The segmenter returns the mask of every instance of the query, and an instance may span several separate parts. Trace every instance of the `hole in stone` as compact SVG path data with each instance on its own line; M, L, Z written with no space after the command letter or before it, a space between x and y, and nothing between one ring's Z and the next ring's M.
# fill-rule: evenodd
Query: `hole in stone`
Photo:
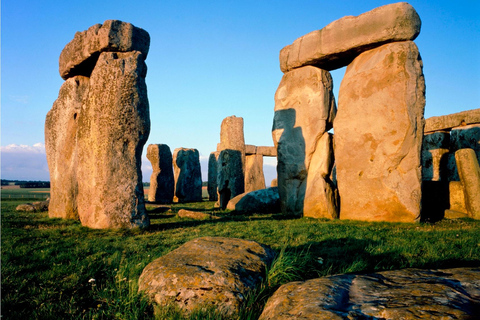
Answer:
M77 113L74 113L73 118L75 121L77 117Z

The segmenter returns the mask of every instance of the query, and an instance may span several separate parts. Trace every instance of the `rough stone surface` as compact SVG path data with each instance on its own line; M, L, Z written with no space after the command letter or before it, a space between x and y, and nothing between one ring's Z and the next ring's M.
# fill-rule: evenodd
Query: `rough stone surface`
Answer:
M338 201L338 196L336 192L336 188L330 180L330 176L334 162L333 155L332 135L326 131L318 141L315 151L312 157L306 182L306 187L303 214L305 217L320 218L337 219L339 214Z
M263 189L241 194L235 197L228 202L227 209L232 210L238 213L244 214L257 213L280 213L280 201L277 187L271 187L269 188Z
M242 117L231 116L227 117L222 121L220 135L220 142L217 148L217 151L228 150L232 150L239 151L242 156L242 169L244 169L245 163L245 152L244 127L244 122Z
M340 218L375 221L414 221L420 217L421 197L421 147L423 138L425 95L425 84L422 69L422 62L416 45L410 41L387 44L359 55L348 67L340 87L338 112L334 122L335 142L336 174L341 203Z
M332 276L310 280L303 282L292 282L280 287L268 301L259 320L338 319L405 319L474 319L480 312L480 268L453 268L455 269L432 270L408 269L393 271L387 271L363 275L349 274Z
M153 301L162 306L175 303L182 309L188 312L196 308L215 306L216 310L228 315L234 315L249 292L263 280L266 268L271 264L275 253L267 247L252 241L237 239L205 237L193 240L166 255L151 262L143 271L139 279L139 289L147 294Z
M49 200L45 200L47 201L41 201L30 203L21 204L16 207L16 211L31 212L41 212L48 211L49 209Z
M263 169L263 156L256 154L254 155L247 155L245 159L245 192L249 192L262 189L265 189L265 179Z
M162 144L150 144L147 149L147 159L151 162L153 171L150 180L150 184L148 196L148 201L163 204L168 204L173 202L174 192L173 156L168 145Z
M216 151L218 152L214 152L210 153L208 164L208 183L207 188L209 197L209 201L217 201L218 199L217 176L217 162L220 152Z
M257 146L256 151L257 154L269 157L276 157L277 155L277 151L275 147L267 146Z
M245 189L245 183L244 172L242 168L242 153L237 150L227 149L221 151L217 163L217 181L219 205L222 209L225 209L229 201L237 195L244 193Z
M199 220L212 219L218 219L219 217L214 216L210 214L202 212L180 209L178 212L178 216L181 218L187 218Z
M145 209L141 167L141 158L143 147L149 135L150 130L149 107L145 82L146 70L144 59L139 52L118 53L106 52L101 54L90 79L90 88L87 102L83 106L78 118L78 169L77 173L78 189L78 212L82 225L94 228L119 228L146 227L150 223Z
M447 179L447 169L448 155L450 147L450 136L449 132L440 131L428 134L425 134L423 138L421 159L422 161L422 179L425 181L438 181Z
M136 27L131 24L116 20L106 20L103 25L97 24L82 32L77 32L73 40L66 45L60 55L59 62L59 70L61 77L65 80L76 75L81 75L89 77L95 66L98 58L101 52L119 52L138 51L142 53L145 60L148 53L150 41L149 35L145 30Z
M278 181L275 177L275 179L272 179L270 186L271 187L277 187L278 185Z
M474 150L478 160L480 157L480 124L474 124L453 128L450 132L450 144L451 152L454 152L460 149L469 148Z
M453 181L449 182L449 196L450 210L456 211L459 212L467 213L467 210L465 204L465 197L463 184L459 181Z
M280 53L280 68L284 73L292 69L307 65L313 65L326 70L331 70L346 66L359 54L389 42L409 40L414 40L420 32L421 22L419 17L414 8L406 2L400 2L379 7L358 16L347 16L333 22L322 29L314 31L297 39L290 45L282 49Z
M460 180L463 186L465 201L465 206L468 214L471 218L480 219L480 169L477 157L473 149L461 149L455 152L455 156Z
M78 219L77 198L78 188L77 177L78 149L77 145L78 125L79 116L82 111L82 106L88 98L89 92L89 78L78 76L69 79L63 83L60 89L58 97L46 117L45 126L45 146L50 175L51 188L50 189L51 200L49 206L49 217L53 218Z
M318 141L324 133L330 129L336 112L335 102L332 91L332 79L329 72L311 66L307 66L285 73L275 94L275 112L272 133L273 140L277 150L277 160L278 186L283 214L302 216L306 187L306 183L310 162Z
M474 109L452 114L443 116L431 117L426 120L424 132L428 132L432 132L442 130L449 130L453 128L471 124L480 124L480 109Z
M182 203L189 202L198 202L202 201L202 183L201 170L198 150L194 149L178 148L174 150L173 156L174 174L175 181L174 202L178 202Z

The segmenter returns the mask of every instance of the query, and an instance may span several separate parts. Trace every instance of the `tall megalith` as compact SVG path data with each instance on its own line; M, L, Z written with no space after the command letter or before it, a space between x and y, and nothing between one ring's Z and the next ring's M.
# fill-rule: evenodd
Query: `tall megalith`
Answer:
M304 213L305 192L309 188L311 194L324 191L312 185L307 187L307 178L310 173L309 169L312 156L317 152L317 143L327 130L332 129L332 124L336 111L335 101L332 91L333 85L331 76L329 72L312 66L305 66L285 73L275 94L275 111L272 132L273 141L277 149L277 161L278 187L282 213L301 217Z
M178 148L174 150L173 156L174 176L175 181L174 198L174 202L178 202L182 203L189 202L197 202L202 201L202 185L201 170L198 149Z
M61 194L54 191L51 195L52 207L50 216L78 218L76 214L70 214L67 207L64 214L58 203L64 203L68 207L75 208L82 225L94 228L121 228L144 227L149 226L149 219L145 209L141 169L141 155L150 131L149 107L145 80L147 69L144 61L148 52L149 36L147 32L128 23L116 20L108 20L102 25L98 24L85 31L77 33L72 41L66 45L60 56L59 63L60 74L66 81L61 90L58 99L47 116L45 132L47 156L52 177L52 190L59 190L68 179L70 186Z
M416 46L411 40L387 44L361 54L348 66L340 88L338 113L334 123L337 182L341 201L340 219L396 221L414 221L420 217L421 187L421 166L420 159L424 125L425 83L422 68L422 61Z
M210 153L208 164L208 182L207 189L209 197L209 201L217 201L218 199L217 184L217 162L220 152L217 151L215 152Z
M174 191L173 157L168 145L162 144L150 144L147 148L147 157L151 163L153 171L150 180L150 186L148 196L148 200L151 202L166 204L173 203Z

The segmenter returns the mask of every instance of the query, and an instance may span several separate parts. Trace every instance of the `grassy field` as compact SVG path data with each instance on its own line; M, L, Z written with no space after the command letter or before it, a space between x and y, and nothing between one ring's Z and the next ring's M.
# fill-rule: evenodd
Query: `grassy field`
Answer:
M3 199L2 189L1 217L2 221L2 241L1 264L2 280L1 310L3 319L154 319L153 308L143 296L137 292L137 283L140 273L147 264L192 239L203 236L233 237L254 240L271 246L279 255L268 273L267 280L252 294L239 319L257 319L267 299L279 285L291 281L347 272L367 272L411 267L428 268L441 268L480 265L480 221L466 220L446 220L433 224L395 223L376 223L306 219L294 219L278 215L234 216L225 211L214 211L212 202L173 205L169 208L148 208L152 223L148 230L94 230L83 227L76 221L49 219L47 213L18 213L13 209L23 201ZM212 212L222 219L197 221L177 218L176 212L182 208ZM173 307L159 308L159 319L185 319ZM220 319L212 312L195 314L187 319Z
M21 200L41 201L45 200L50 194L50 188L27 188L9 189L5 189L1 188L1 200Z

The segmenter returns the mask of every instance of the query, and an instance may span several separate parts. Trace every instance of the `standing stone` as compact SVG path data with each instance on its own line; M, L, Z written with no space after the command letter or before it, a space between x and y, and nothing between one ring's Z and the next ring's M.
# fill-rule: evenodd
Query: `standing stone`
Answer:
M469 216L474 219L480 219L480 168L474 149L461 149L455 152L455 156L460 180L463 185L466 209Z
M275 112L272 133L273 140L277 150L277 161L278 184L282 213L301 217L303 213L307 179L311 159L316 149L317 142L325 132L331 128L336 111L335 102L332 91L333 86L330 72L310 66L306 66L289 72L284 75L275 94Z
M256 190L265 189L265 181L263 169L263 155L254 154L254 155L246 155L245 174L245 192L251 192Z
M222 209L226 208L229 201L237 195L244 193L245 187L245 181L242 166L242 155L239 150L225 149L220 152L217 164L217 181L219 205Z
M449 184L449 198L450 210L458 212L467 213L467 210L465 204L465 197L463 184L459 181L450 181Z
M216 151L218 152L212 152L209 157L208 168L208 183L207 188L209 196L209 201L216 201L218 200L217 181L217 162L220 152Z
M242 155L242 163L244 163L245 152L244 127L244 122L242 117L231 116L227 117L222 121L220 135L220 143L217 151L221 151L226 149L235 150L239 151Z
M148 201L164 204L172 203L174 195L174 187L173 162L172 154L168 145L162 144L150 144L147 149L147 157L151 163L153 171L150 180L150 185L148 197Z
M419 218L421 197L421 168L420 157L424 126L425 86L421 59L416 45L411 41L388 44L361 54L348 67L340 87L339 98L339 110L334 124L336 169L337 180L341 202L340 218L375 221L413 221Z
M474 150L477 158L480 160L480 124L474 124L457 127L452 129L450 133L450 137L451 151L454 152L460 149L469 148Z
M420 32L421 22L417 12L409 3L401 2L379 7L358 16L347 16L333 22L322 29L314 31L294 41L292 45L287 46L280 51L280 66L283 73L302 66L311 65L327 70L331 70L348 65L358 54L390 42L409 40L414 40Z
M306 181L306 186L304 206L304 217L320 218L337 219L339 214L338 205L338 199L335 187L329 178L331 174L334 161L333 156L332 135L326 131L318 141L316 148L311 160L309 171Z
M77 176L78 151L77 146L78 119L84 103L88 96L89 88L89 79L82 76L78 76L69 79L62 84L59 95L52 108L48 113L46 117L45 128L45 145L47 158L49 166L51 187L50 192L49 217L53 218L78 219L77 198L78 189Z
M447 168L448 159L448 155L450 147L450 136L449 132L440 131L428 134L425 134L423 138L421 159L422 161L422 180L427 181L437 181L446 180L448 167Z
M62 51L59 60L59 71L62 78L66 79L76 75L81 75L89 77L95 66L98 58L101 52L125 52L138 51L143 54L145 60L149 51L150 37L148 32L131 24L116 20L106 20L103 25L97 24L82 32L77 32L72 41L68 43Z
M187 202L202 202L202 185L201 170L198 150L194 149L180 148L174 149L173 158L174 173L175 181L174 202L186 203Z
M139 52L116 53L112 52L105 52L100 55L90 78L90 89L88 98L79 115L78 121L78 212L82 225L94 228L120 228L145 227L149 225L149 220L145 210L141 168L141 158L143 147L148 137L150 130L149 108L145 78L147 70L143 55Z

